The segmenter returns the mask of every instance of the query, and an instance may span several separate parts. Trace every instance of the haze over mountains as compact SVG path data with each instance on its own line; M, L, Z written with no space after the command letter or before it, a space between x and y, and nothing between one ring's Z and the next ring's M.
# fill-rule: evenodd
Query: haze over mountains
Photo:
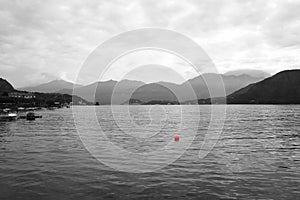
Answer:
M243 74L258 78L260 78L264 79L271 76L272 75L268 73L260 70L244 69L240 69L242 70L238 70L230 71L224 74L225 75L234 75L236 76L243 75Z
M32 92L38 92L51 93L56 92L63 89L73 89L74 85L73 83L62 80L53 80L53 81L39 85L30 87L17 88L20 90L22 90ZM82 85L75 85L75 87L79 87Z

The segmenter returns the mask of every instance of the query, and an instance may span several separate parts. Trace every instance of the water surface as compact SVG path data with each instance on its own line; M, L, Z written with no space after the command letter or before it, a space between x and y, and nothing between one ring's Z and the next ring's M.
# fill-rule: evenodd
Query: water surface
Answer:
M76 132L71 109L62 109L54 111L40 111L44 118L33 121L20 120L12 122L0 122L0 199L137 199L162 199L166 198L175 199L189 198L194 199L297 199L300 195L300 134L300 106L290 105L229 105L227 109L226 119L222 134L212 151L204 159L199 159L198 155L209 121L210 106L199 106L201 113L201 121L197 135L189 148L177 161L157 171L148 173L129 173L116 171L98 161L86 150ZM108 107L101 106L96 108L99 122L111 140L129 151L151 151L162 146L173 137L173 132L179 124L178 109L182 108L192 116L196 106L166 106L167 117L160 123L166 124L164 134L160 134L151 139L150 145L138 142L122 140L126 136L117 131ZM150 120L147 106L131 106L131 113L136 124L141 125L134 128L124 126L133 134L145 134L144 130L136 128L148 125L149 121L163 118L163 113L152 115ZM90 107L77 107L88 117L94 110ZM185 127L196 127L192 118ZM156 126L149 126L147 130L151 132L151 128L156 129ZM122 164L127 166L126 158Z

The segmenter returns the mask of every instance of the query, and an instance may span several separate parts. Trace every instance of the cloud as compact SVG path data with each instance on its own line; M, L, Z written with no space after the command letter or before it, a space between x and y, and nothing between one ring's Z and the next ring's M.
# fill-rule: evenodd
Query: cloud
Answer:
M187 35L197 42L208 54L221 72L241 68L252 68L265 70L272 73L289 68L299 68L300 38L300 18L298 13L300 8L300 1L292 1L270 0L263 1L259 0L189 0L185 1L175 0L165 0L161 1L147 0L140 1L136 0L128 1L114 0L108 1L89 0L85 1L73 0L61 1L55 0L51 1L29 0L24 1L10 0L0 0L0 75L8 79L17 87L49 81L45 74L74 81L80 67L91 51L104 41L121 32L144 27L155 27L171 29ZM193 74L186 70L183 74Z
M273 4L274 11L270 15L266 21L264 25L264 30L265 37L270 44L278 45L276 46L280 47L288 47L293 46L300 47L300 19L299 14L300 6L300 2L298 1L293 2L289 1L285 3L281 2L277 4Z
M139 51L133 52L119 59L114 63L111 66L101 78L101 82L102 81L113 79L117 80L126 79L139 80L147 83L151 82L168 81L176 83L181 83L198 75L195 69L188 63L179 57L167 52L163 52L154 50L146 50L144 51ZM190 73L185 73L188 71Z

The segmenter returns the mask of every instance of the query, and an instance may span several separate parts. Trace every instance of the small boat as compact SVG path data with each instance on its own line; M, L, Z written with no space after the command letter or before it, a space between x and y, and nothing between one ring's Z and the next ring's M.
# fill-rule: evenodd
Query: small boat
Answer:
M35 113L31 112L29 112L28 114L27 112L26 119L29 120L35 120L36 118Z
M40 115L35 115L35 113L33 112L29 112L24 116L20 116L21 119L26 119L31 121L36 119L37 118L42 118L42 116Z

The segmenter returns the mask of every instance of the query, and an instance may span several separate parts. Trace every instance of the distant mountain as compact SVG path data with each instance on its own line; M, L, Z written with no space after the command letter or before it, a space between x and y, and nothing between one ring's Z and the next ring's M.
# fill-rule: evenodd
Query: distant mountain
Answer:
M238 76L243 75L247 75L253 77L260 78L264 79L269 77L272 75L268 73L263 71L259 70L243 69L245 70L238 70L230 71L224 74L225 75L229 76L231 75Z
M288 71L283 71L271 77L257 83L248 85L248 86L237 91L228 96L227 101L229 103L244 103L249 104L247 103L264 104L300 104L300 70L286 70Z
M75 85L73 83L62 80L53 80L53 81L39 85L33 87L29 87L19 88L19 90L22 90L32 92L39 92L48 93L52 93L63 90L64 89L73 89L74 85L76 87L80 87L82 85Z
M208 73L210 74L204 74L193 79L189 80L181 85L181 87L186 88L188 83L189 84L190 84L194 90L196 94L198 99L203 99L213 97L211 98L218 97L224 95L224 90L225 87L225 95L230 94L235 91L244 87L251 83L254 83L259 81L263 79L262 78L258 78L243 74L244 75L237 75L239 76L231 75L227 75ZM186 96L185 100L191 100L190 95L188 94L184 94L181 96ZM224 88L223 89L223 85L218 81L220 77L224 84ZM209 92L209 89L211 89L212 93ZM187 90L183 89L186 92L190 90Z
M108 104L121 104L130 99L131 95L132 91L133 92L138 88L146 84L140 81L123 80L119 82L113 80L109 80L111 81L98 82L85 86L79 87L74 90L74 94L92 102L98 102L103 105L103 104L107 105ZM63 90L58 92L62 93L73 94L73 90Z
M3 93L13 92L15 90L14 88L7 80L0 78L0 95L3 95Z
M178 101L178 100L174 93L168 88L160 84L156 83L150 83L152 84L147 84L140 87L135 90L131 96L131 99L137 99L143 102L158 101L169 101L173 102L174 101Z

